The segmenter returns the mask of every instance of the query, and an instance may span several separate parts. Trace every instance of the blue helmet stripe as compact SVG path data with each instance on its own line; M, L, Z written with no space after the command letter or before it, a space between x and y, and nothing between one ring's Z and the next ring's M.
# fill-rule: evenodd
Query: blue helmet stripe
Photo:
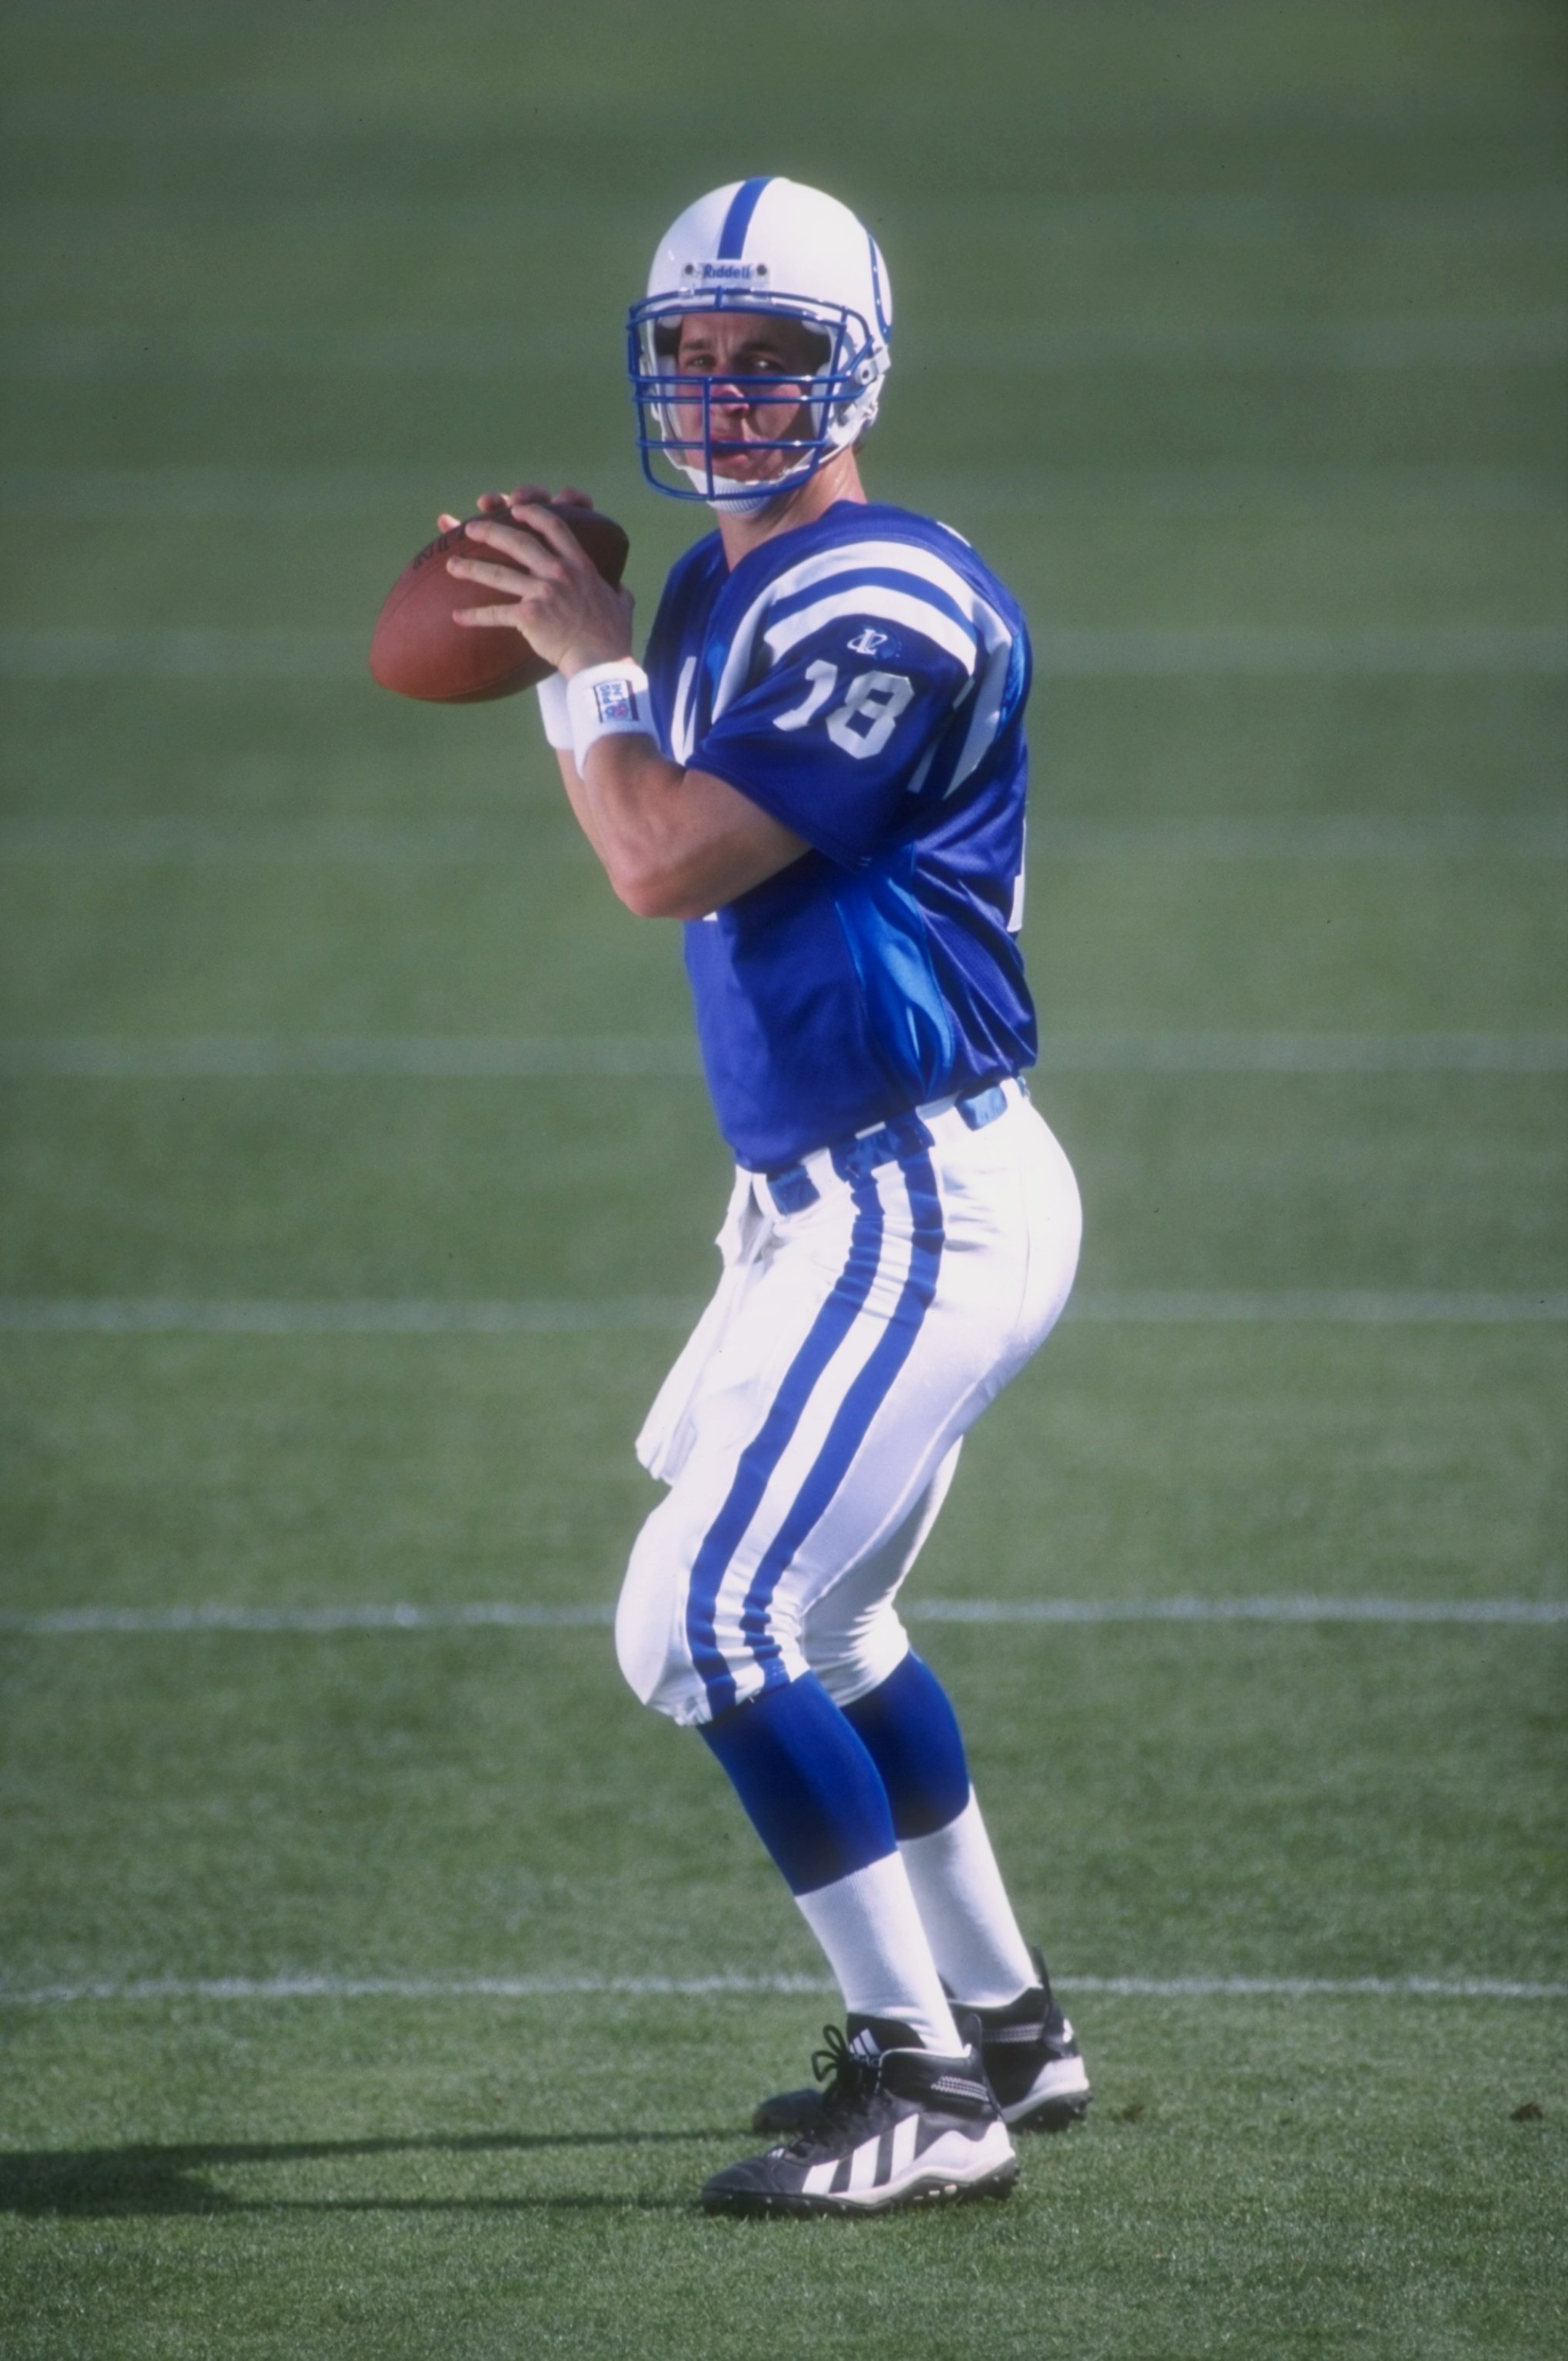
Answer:
M734 260L742 258L745 240L760 196L773 176L762 176L746 180L740 186L730 203L721 232L718 256L719 260Z

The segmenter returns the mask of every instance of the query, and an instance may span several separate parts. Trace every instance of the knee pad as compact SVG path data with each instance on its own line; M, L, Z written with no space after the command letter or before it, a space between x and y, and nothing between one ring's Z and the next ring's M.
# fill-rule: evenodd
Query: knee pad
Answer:
M967 1806L971 1792L965 1749L956 1714L938 1679L913 1651L877 1688L844 1708L846 1717L874 1761L889 1798L894 1827L900 1842L929 1835L949 1825Z
M709 1519L695 1520L677 1488L648 1519L634 1546L616 1612L616 1647L621 1673L640 1700L684 1726L706 1723L717 1713L754 1697L771 1682L797 1679L809 1669L800 1643L800 1614L787 1594L770 1601L763 1630L753 1620L744 1577L724 1586L705 1623L688 1620L694 1570Z
M910 1653L908 1634L891 1599L881 1603L876 1609L843 1623L823 1617L818 1622L807 1618L804 1633L804 1650L809 1668L841 1710L882 1686Z
M646 1521L634 1546L617 1607L614 1639L621 1675L640 1701L685 1726L705 1720L707 1709L705 1687L693 1664L685 1634L685 1617L687 1575L683 1554L674 1545L670 1501L665 1501Z

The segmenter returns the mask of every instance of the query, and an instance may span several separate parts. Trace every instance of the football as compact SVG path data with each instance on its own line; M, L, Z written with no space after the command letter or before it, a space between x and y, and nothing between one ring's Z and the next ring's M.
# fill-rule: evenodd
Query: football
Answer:
M498 554L482 544L464 542L468 523L490 521L474 518L440 534L418 552L395 582L378 615L370 647L369 668L378 684L408 697L446 703L473 703L506 697L536 686L554 669L510 627L464 627L453 620L456 609L496 603L501 594L483 585L455 578L447 573L445 559L454 553L494 558ZM605 580L619 585L629 552L629 538L620 525L596 511L566 504L555 506Z

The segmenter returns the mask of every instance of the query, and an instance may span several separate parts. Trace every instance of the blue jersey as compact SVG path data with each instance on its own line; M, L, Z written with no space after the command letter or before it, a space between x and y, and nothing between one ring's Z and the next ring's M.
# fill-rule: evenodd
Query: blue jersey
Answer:
M657 729L669 758L723 779L808 842L803 858L685 930L685 952L704 1063L720 1128L742 1165L768 1172L897 1113L1016 1071L1036 1059L1036 1030L1015 934L1021 918L1026 757L1021 722L1031 675L1027 633L1019 608L959 535L933 522L888 506L838 502L821 519L768 540L729 570L718 533L696 544L671 571L645 654Z

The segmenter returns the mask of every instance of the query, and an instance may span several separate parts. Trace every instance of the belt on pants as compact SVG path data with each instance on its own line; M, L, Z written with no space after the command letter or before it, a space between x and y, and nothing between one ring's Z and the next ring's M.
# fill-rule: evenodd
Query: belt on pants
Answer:
M832 1180L853 1183L879 1168L933 1146L930 1124L952 1114L970 1131L981 1131L1028 1093L1021 1079L1010 1077L963 1094L938 1099L817 1151L771 1174L751 1176L758 1199L784 1216L801 1213L816 1203Z

